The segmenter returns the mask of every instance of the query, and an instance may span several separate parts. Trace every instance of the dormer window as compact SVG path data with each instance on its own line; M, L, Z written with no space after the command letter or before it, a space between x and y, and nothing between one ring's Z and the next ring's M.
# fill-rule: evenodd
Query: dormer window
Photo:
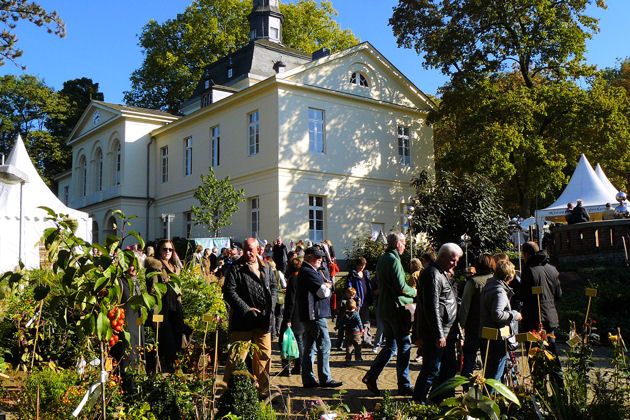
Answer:
M227 76L228 78L232 78L233 72L233 70L230 66L227 70Z
M209 80L205 80L204 85L204 89L208 89L210 86L210 82Z
M256 38L256 30L254 29L253 28L250 32L250 40L252 40Z
M269 0L269 5L272 6L278 6L278 0Z
M367 78L366 77L366 76L359 72L353 72L350 79L350 83L356 85L358 85L362 87L369 87L369 83Z

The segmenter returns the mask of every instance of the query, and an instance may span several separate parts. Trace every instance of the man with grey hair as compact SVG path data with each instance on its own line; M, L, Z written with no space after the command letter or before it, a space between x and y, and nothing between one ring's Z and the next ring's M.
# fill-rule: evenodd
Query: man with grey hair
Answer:
M423 339L423 364L414 389L413 399L420 403L425 403L427 396L432 385L436 386L455 376L457 370L455 346L459 329L456 324L457 311L456 288L452 275L454 269L463 253L460 247L453 243L446 243L440 248L436 260L422 271L419 281L421 291L418 295L416 317L420 318L417 324L419 330L417 335Z
M398 389L400 395L411 395L413 390L409 376L409 366L411 346L410 326L405 326L399 318L400 310L407 304L413 303L413 299L416 295L416 290L406 283L405 274L401 262L400 257L404 251L406 244L405 236L400 232L392 232L387 237L387 249L377 262L376 275L378 284L379 296L376 310L383 327L383 336L385 343L363 380L369 390L375 394L380 394L377 384L378 377L397 349L397 358L396 362Z

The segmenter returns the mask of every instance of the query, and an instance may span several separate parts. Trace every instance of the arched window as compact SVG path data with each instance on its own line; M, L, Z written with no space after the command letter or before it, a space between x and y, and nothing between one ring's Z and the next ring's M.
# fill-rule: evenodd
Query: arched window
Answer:
M114 157L113 166L113 185L120 185L121 181L121 147L120 143L117 139L113 148L113 159Z
M94 159L95 171L94 175L95 177L95 184L94 182L95 191L101 191L103 186L103 154L100 148L95 152L95 161Z
M86 196L87 190L87 162L85 156L82 155L79 160L78 173L78 184L79 196L83 197Z
M359 72L353 72L350 79L350 83L356 85L358 85L362 87L369 87L369 83L367 77L363 74Z
M99 235L98 224L97 222L93 220L92 225L92 243L98 243L99 241Z

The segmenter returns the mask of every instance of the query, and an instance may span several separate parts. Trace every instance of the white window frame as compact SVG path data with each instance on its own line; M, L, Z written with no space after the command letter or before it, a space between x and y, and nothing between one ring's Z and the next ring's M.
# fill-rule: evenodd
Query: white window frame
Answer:
M369 80L367 76L363 73L358 71L356 71L351 74L350 81L351 84L362 87L369 88Z
M193 167L192 162L193 164L193 141L192 136L184 138L184 176L188 176L192 175Z
M308 108L309 139L309 152L316 154L325 154L325 110L314 108Z
M248 155L253 156L259 153L260 147L260 118L259 111L257 110L248 114Z
M258 238L259 234L260 224L260 197L253 197L249 199L250 221L249 220L250 227L251 237Z
M160 148L161 170L161 182L164 183L168 182L168 145L164 146L164 147Z
M409 126L398 125L397 130L397 143L398 149L399 163L404 166L411 165L411 137L410 130Z
M309 195L309 211L308 215L309 225L309 239L315 243L321 242L325 236L325 197L313 195ZM321 229L318 229L318 222L321 222Z
M220 164L220 135L221 137L220 130L220 124L210 128L210 134L211 138L210 141L210 162L212 167L218 167Z

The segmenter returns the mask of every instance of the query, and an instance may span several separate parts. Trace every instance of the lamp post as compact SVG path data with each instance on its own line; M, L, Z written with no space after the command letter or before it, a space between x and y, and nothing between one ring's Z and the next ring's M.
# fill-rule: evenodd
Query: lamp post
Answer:
M415 210L413 206L410 205L406 207L406 212L407 224L409 229L410 241L410 260L413 259L413 240L412 225L412 221L414 214L414 210Z
M174 214L164 214L164 212L161 216L161 220L165 223L166 223L167 228L167 232L166 239L171 239L170 226L171 222L174 220L175 216Z
M28 175L24 172L15 166L10 164L4 165L4 154L2 157L2 163L0 166L0 181L10 185L20 184L19 213L19 240L18 256L20 263L22 260L22 247L23 213L23 187L25 183L29 181Z
M520 217L515 217L508 222L508 226L511 232L517 234L517 241L516 239L517 245L518 255L519 261L518 259L519 273L520 273L522 268L521 265L521 226L520 224L522 220Z
M465 263L466 269L468 266L467 250L469 243L470 245L471 240L470 236L466 233L464 233L460 238L462 244L465 248Z

